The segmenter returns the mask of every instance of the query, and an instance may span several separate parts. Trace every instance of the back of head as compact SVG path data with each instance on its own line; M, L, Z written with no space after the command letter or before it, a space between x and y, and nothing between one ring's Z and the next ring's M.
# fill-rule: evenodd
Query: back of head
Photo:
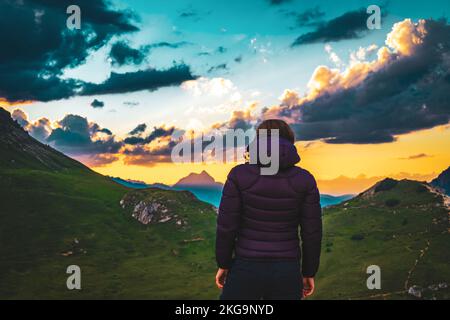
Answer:
M268 136L272 135L271 134L271 130L278 130L279 136L279 137L284 139L292 143L292 145L295 141L295 136L293 131L290 127L285 121L278 119L270 119L263 121L257 128L257 135L259 135L259 131L262 129L268 130L267 131Z
M295 136L293 131L290 127L285 121L277 119L270 119L262 122L257 128L257 138L254 143L261 138L260 133L260 130L266 130L267 136L261 133L261 135L267 137L268 141L267 145L269 154L272 154L270 147L270 141L273 135L275 135L274 130L278 130L279 149L277 153L276 153L279 157L278 162L281 169L289 168L293 166L301 160L298 154L294 144L295 140ZM259 152L257 155L258 159L257 163L260 163L259 158Z

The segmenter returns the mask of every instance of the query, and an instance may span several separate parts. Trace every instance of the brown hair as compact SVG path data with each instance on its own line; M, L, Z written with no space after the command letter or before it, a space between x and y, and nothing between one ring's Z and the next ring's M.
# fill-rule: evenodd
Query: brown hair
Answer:
M257 133L258 133L260 129L265 129L269 132L266 133L270 136L270 130L277 129L279 130L279 137L283 138L293 143L295 142L295 136L293 131L289 125L284 121L279 119L270 119L263 121L257 128Z

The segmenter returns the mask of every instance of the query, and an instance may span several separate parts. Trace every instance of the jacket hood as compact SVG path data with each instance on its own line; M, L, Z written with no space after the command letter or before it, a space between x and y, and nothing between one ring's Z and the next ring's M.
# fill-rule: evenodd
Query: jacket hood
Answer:
M281 169L284 169L292 167L300 161L300 157L294 144L287 140L283 138L278 138L279 142L279 165ZM267 137L267 148L269 156L273 155L272 154L271 145L271 137ZM257 156L258 157L257 161L258 165L262 165L259 158L259 152ZM260 139L258 138L251 143L256 143Z

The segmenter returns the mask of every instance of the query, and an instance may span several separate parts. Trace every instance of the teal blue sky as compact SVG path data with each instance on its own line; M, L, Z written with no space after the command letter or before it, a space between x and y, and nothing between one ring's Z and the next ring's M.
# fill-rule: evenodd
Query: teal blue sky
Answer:
M257 102L256 113L261 108L279 103L279 97L285 89L293 89L302 94L306 92L306 85L316 67L320 65L334 66L324 48L327 43L343 61L348 61L351 51L374 44L382 46L393 24L404 19L435 18L447 17L449 13L449 1L434 1L425 5L423 1L308 1L292 0L276 5L264 0L244 1L186 1L180 0L166 1L124 0L112 2L114 7L132 11L137 17L137 24L141 30L135 33L114 37L107 45L92 53L85 64L65 71L67 77L100 83L109 77L111 71L120 73L145 69L149 67L158 69L170 67L175 62L188 64L195 75L209 79L222 78L230 82L228 91L222 95L193 95L178 86L161 88L155 91L142 91L120 94L79 97L47 102L37 102L21 107L34 119L44 116L52 120L58 120L68 113L78 114L113 130L117 134L124 134L131 130L137 123L145 121L149 125L171 124L181 127L209 126L213 123L228 120L232 111L246 108L253 102ZM384 15L381 30L368 31L361 38L315 43L292 48L291 44L300 35L314 30L315 26L297 26L295 15L314 9L321 13L319 21L328 21L348 12L364 8L372 4L379 5ZM151 50L140 65L113 66L107 58L112 43L123 39L134 48L161 42L186 43L178 48L163 47ZM103 108L91 108L90 103L95 98L105 103Z

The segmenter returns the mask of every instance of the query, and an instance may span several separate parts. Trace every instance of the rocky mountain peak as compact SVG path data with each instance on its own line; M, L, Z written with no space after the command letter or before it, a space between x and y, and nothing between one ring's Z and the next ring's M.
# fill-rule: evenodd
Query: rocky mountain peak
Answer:
M204 169L201 173L191 173L187 176L179 180L174 186L215 186L219 184L221 184L216 182L212 176L208 174Z

